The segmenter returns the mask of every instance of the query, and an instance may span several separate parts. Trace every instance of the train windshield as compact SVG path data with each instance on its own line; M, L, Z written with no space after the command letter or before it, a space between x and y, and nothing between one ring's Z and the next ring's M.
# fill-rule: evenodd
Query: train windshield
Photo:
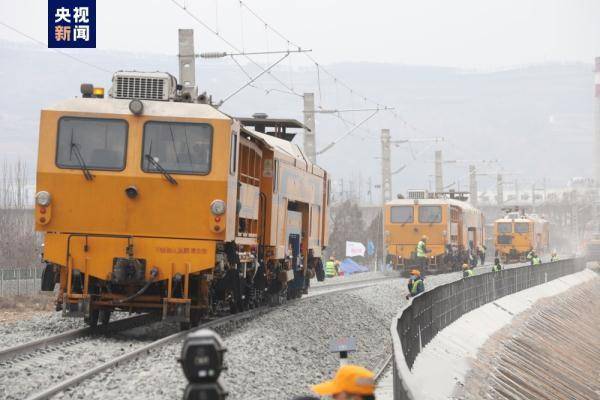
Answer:
M165 172L189 174L209 174L211 167L212 143L213 130L211 125L200 123L181 123L152 121L145 124L144 128L142 169L147 172Z
M59 120L56 160L57 166L61 168L79 168L103 170L122 170L125 166L125 156L128 126L124 120L65 117Z
M442 210L441 206L419 206L419 223L442 223Z
M390 210L390 217L391 223L410 223L414 222L414 211L413 206L392 206Z
M512 233L512 223L508 222L501 222L497 224L497 232L501 234Z
M513 225L515 225L515 232L520 233L525 233L529 232L529 223L525 222L517 222Z

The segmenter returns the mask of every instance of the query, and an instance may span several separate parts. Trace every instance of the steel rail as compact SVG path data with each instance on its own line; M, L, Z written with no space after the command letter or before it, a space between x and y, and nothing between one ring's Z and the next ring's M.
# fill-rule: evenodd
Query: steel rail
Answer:
M238 322L243 320L250 319L277 309L278 307L265 306L240 313L218 318L202 323L198 326L188 331L177 332L122 355L65 380L49 388L27 397L27 400L43 400L47 399L100 373L109 369L126 363L147 354L154 349L184 338L189 333L195 330L219 327L225 324ZM303 300L346 291L356 290L367 287L372 285L365 285L361 286L353 286L348 288L342 289L324 291L309 297L287 301L283 306L291 305Z
M155 315L144 314L125 318L114 321L105 326L94 329L87 327L70 330L59 334L43 338L5 349L0 351L0 363L8 361L21 355L26 354L68 341L88 336L125 330L159 320Z
M131 329L131 324L142 324L156 321L158 317L151 315L139 315L133 317L125 318L111 322L108 326L95 329L87 327L70 330L59 334L43 338L1 350L0 351L0 363L13 359L21 355L26 354L68 341L92 335L118 331L126 329ZM338 288L353 285L352 289L358 289L368 287L367 283L374 283L390 278L380 277L370 279L319 286L312 289L317 293L307 296L308 299L323 294Z
M374 379L376 383L382 378L384 373L387 369L391 362L393 358L393 350L386 358L382 364L378 367L374 375Z
M323 291L340 287L345 287L353 285L364 285L372 283L374 284L378 282L391 280L403 278L398 274L391 274L387 276L378 277L374 277L361 280L355 280L348 282L344 282L328 284L319 285L319 286L310 287L309 290L314 291Z

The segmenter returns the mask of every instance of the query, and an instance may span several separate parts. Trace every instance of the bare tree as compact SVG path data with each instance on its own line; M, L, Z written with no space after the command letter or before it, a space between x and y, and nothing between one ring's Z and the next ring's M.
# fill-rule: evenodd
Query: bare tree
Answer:
M331 208L331 220L330 243L328 249L328 253L338 258L344 258L346 249L346 241L353 241L365 243L366 238L363 219L361 210L355 202L347 200L339 203Z
M28 169L26 163L20 160L11 163L5 160L0 167L0 267L24 267L33 265L36 261L38 251L40 243L40 237L34 231L33 211L30 206L27 189L28 181Z

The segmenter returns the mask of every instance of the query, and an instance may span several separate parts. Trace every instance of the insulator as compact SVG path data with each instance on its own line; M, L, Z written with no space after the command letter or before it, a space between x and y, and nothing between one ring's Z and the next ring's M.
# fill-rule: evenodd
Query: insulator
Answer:
M219 58L226 57L228 53L224 52L207 52L205 53L201 53L200 56L202 58Z

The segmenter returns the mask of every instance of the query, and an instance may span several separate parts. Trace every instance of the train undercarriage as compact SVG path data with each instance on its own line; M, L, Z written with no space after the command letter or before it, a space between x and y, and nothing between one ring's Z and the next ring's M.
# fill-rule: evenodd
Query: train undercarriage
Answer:
M228 251L225 245L225 251L216 255L218 262L214 269L188 274L174 274L167 279L158 280L158 269L150 270L150 279L146 279L144 259L116 259L110 281L86 276L84 272L48 262L42 276L42 291L53 291L57 283L61 285L55 302L57 311L62 311L64 317L83 317L87 324L94 327L108 323L113 311L121 311L133 313L155 313L163 320L179 322L183 330L198 324L202 319L212 316L235 313L265 305L277 305L291 299L299 298L308 291L310 277L314 275L314 269L322 266L320 258L309 256L306 269L294 256L284 260L271 260L259 263L253 256L235 251Z
M387 264L392 266L395 271L401 271L403 276L409 276L412 269L419 269L423 273L428 275L452 272L462 270L462 265L469 262L469 257L467 251L459 251L454 253L446 253L433 256L429 256L422 260L418 259L413 253L410 257L405 257L389 254L387 260Z

